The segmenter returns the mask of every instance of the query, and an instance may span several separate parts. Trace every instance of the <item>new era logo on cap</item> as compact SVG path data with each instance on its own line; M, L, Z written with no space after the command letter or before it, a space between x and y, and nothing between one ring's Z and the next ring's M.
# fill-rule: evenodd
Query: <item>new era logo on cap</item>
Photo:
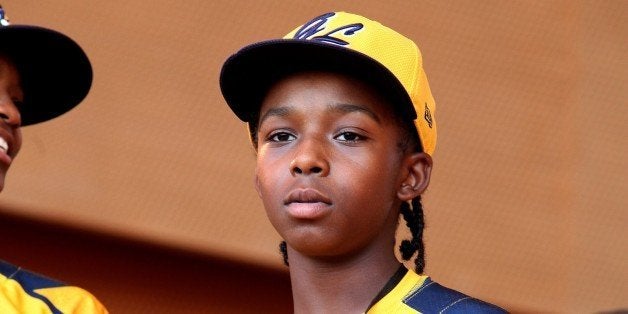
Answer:
M425 104L425 109L424 118L426 122L427 122L429 127L432 128L432 126L433 122L431 113L427 104L426 102Z

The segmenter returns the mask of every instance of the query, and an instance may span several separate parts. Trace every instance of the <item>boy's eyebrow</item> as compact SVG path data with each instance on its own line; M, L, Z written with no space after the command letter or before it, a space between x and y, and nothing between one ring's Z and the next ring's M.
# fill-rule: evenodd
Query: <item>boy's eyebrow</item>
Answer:
M353 104L339 103L336 103L328 105L328 110L332 112L336 112L345 114L347 113L360 112L365 114L370 117L378 123L382 123L379 117L376 113L363 106ZM272 108L265 112L260 119L258 125L260 125L267 119L272 116L279 117L283 117L287 116L295 110L289 107L275 107L277 108Z
M334 104L328 106L329 110L335 112L345 113L360 112L366 114L378 123L381 123L379 116L375 113L367 108L359 105L342 103Z
M258 125L260 125L268 118L272 116L283 117L289 115L292 110L288 107L279 107L275 108L271 108L266 112L264 114L260 119Z

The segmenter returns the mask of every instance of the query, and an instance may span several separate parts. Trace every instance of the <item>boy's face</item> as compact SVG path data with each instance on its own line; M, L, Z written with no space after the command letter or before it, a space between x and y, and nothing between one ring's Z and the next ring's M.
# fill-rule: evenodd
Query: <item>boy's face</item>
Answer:
M256 174L256 188L262 200L271 223L292 248L305 255L320 257L342 256L367 249L373 243L393 240L401 200L396 195L407 174L407 154L399 146L401 131L396 125L389 106L368 86L358 81L341 75L329 73L309 72L288 77L271 88L261 106L258 130L258 148Z
M3 190L5 177L13 159L17 154L21 146L21 133L20 128L21 120L17 105L23 101L23 93L20 84L20 79L18 71L10 61L0 54L0 191Z

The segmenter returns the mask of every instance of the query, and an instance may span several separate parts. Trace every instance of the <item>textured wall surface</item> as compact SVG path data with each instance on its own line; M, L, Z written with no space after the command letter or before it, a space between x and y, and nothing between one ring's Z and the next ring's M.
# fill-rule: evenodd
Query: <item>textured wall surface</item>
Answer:
M278 237L267 220L252 183L255 158L243 125L230 112L219 93L218 76L222 62L240 47L255 41L281 36L314 16L330 10L343 10L368 16L414 39L422 50L426 71L436 100L439 135L432 181L423 201L426 211L427 273L444 284L510 308L527 311L594 312L628 307L627 226L628 128L628 56L628 3L624 1L352 1L260 1L156 1L2 0L2 4L14 24L38 24L62 31L79 42L92 60L95 74L93 88L84 103L59 119L24 129L25 143L8 176L6 187L0 198L0 212L120 237L279 269Z

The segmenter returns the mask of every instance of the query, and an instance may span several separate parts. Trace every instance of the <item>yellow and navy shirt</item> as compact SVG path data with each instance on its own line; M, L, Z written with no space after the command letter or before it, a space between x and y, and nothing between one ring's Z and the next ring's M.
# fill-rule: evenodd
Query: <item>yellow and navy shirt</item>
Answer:
M493 314L506 313L506 311L496 306L471 297L459 292L445 287L431 280L428 276L420 275L408 270L402 266L378 295L372 304L366 312L368 314L374 314L395 313L399 314L422 313L442 313L446 314L461 313L486 313Z
M57 281L34 273L0 260L0 313L5 314L15 314L46 313L61 314L59 313L93 314L108 313L104 306L90 293L78 287L69 286Z

